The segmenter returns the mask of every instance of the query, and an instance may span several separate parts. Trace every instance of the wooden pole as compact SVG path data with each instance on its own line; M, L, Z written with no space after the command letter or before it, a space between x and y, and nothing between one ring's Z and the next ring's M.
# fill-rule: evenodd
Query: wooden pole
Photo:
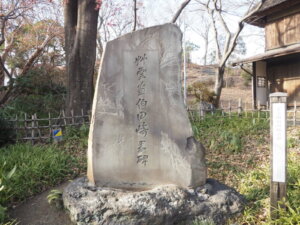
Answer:
M51 114L49 111L48 115L48 119L49 119L48 123L49 127L49 139L51 142L52 136L52 131L53 133L52 124L51 118Z
M91 121L91 113L92 113L89 109L87 113L88 113L88 118L89 122L88 120L89 124Z
M256 108L257 92L257 87L256 89L257 84L256 77L256 62L253 62L253 69L252 84L252 109L255 110Z
M231 100L229 100L229 117L231 117Z
M63 110L62 112L64 124L66 127L67 123L66 116L65 114L65 111Z
M39 125L38 119L37 118L37 114L35 113L34 115L36 128L38 133L39 139L41 142L42 138L41 131Z
M286 137L287 123L287 93L272 93L270 96L271 117L270 121L271 133L271 173L270 196L270 206L271 216L273 219L278 218L278 214L276 209L278 209L278 202L283 200L286 196L286 191L287 157ZM284 205L281 205L280 208L284 208Z
M72 121L72 125L76 125L75 124L74 112L72 108L71 113Z
M24 138L27 138L27 134L28 136L27 131L27 113L25 113L24 116L24 134L25 132Z
M199 106L200 114L200 118L201 120L204 119L204 111L202 102L201 101Z
M258 103L257 102L258 106L258 119L261 119L260 118L260 114L261 106L260 101L257 101ZM258 121L259 121L260 120L258 120Z
M19 134L18 129L19 126L18 115L16 115L15 124L16 139L16 142L18 142L18 138Z
M240 116L242 112L242 100L243 99L239 98L238 105L238 115Z
M31 143L34 144L35 132L35 118L33 114L31 117Z
M294 101L294 112L293 125L296 126L296 121L297 107L297 103L298 102Z
M82 121L82 125L84 125L85 124L84 111L85 110L81 109Z

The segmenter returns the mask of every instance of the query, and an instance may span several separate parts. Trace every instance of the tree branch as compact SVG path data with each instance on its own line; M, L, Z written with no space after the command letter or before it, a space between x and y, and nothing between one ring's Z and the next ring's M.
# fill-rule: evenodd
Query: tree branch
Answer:
M217 4L217 0L213 0L215 10L217 13L220 20L221 24L223 27L226 33L226 39L224 48L223 52L223 56L226 53L229 47L231 38L231 33L221 13L221 8L222 6L220 1L220 8L218 8Z
M182 3L182 4L176 13L171 21L171 23L175 23L185 7L188 5L191 0L186 0L186 1Z
M40 56L44 49L47 45L52 39L53 37L54 39L54 35L50 35L52 36L47 36L43 43L40 45L30 57L26 64L24 66L22 71L19 76L21 76L28 72L28 71L34 63L36 59Z
M133 0L134 2L133 10L134 12L134 20L133 31L136 31L137 21L137 0Z
M208 13L210 17L213 27L213 35L215 43L216 49L216 53L217 61L219 61L221 56L220 48L218 38L218 33L216 25L216 22L214 18L213 12L212 8L211 10L207 4L206 6L205 6Z
M224 54L222 59L220 63L220 67L226 66L225 65L226 63L231 54L235 47L237 42L237 40L244 26L245 20L246 20L259 10L262 5L264 1L261 1L255 8L241 19L238 24L238 29L231 41L230 45L226 53L227 54Z
M0 65L3 70L5 73L9 78L11 81L12 77L11 75L5 66L3 62L1 56L0 58Z

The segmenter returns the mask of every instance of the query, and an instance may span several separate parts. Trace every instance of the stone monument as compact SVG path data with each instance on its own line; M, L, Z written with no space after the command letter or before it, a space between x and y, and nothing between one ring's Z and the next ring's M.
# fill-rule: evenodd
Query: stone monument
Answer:
M241 211L243 207L243 198L234 190L211 179L207 179L207 173L204 156L205 152L204 147L193 138L192 130L182 98L180 77L181 73L181 43L182 33L175 24L166 24L134 32L107 43L102 62L96 86L89 137L88 156L88 178L80 178L74 181L65 188L63 195L64 206L68 211L72 220L78 225L147 225L190 224L196 219L215 222L217 224L224 224L226 218Z
M206 168L204 158L204 147L193 138L192 128L189 121L187 111L184 105L181 90L181 63L182 51L181 44L182 34L179 28L173 24L165 24L125 35L117 39L107 43L95 92L90 131L88 153L88 179L98 186L135 189L147 189L163 184L175 184L186 187L193 187L203 185L206 180Z

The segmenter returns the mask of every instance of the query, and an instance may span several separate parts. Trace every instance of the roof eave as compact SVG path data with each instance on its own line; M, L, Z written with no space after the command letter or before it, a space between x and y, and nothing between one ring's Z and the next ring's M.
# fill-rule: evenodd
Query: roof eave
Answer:
M260 61L265 60L272 58L276 58L282 56L298 53L300 53L300 44L296 44L288 46L278 49L276 49L270 50L264 53L237 61L231 64L234 66L236 66L242 64Z

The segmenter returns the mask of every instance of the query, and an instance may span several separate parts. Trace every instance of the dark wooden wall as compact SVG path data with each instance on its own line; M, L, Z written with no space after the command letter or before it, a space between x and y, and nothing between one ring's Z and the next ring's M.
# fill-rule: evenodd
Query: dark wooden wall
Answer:
M300 102L300 60L297 56L297 58L284 60L280 61L268 62L267 67L268 81L269 79L270 85L270 89L271 93L276 92L287 92L288 94L288 101L289 105L293 104L295 100L298 104L299 106Z

